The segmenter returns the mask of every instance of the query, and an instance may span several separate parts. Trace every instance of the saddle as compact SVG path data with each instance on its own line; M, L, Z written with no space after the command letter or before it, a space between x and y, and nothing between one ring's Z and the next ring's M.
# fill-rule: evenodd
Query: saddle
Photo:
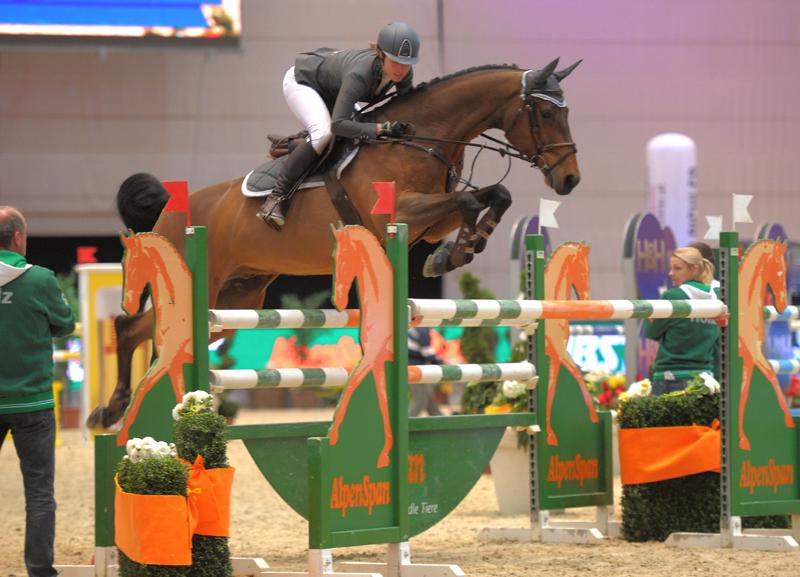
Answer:
M356 156L359 150L359 144L349 139L336 139L312 170L297 182L287 197L288 202L297 190L325 186L344 224L361 224L361 220L340 180L342 172ZM242 194L248 197L268 198L275 184L287 155L306 138L308 132L302 131L289 136L269 135L271 158L257 167L244 177L241 187Z
M273 134L268 134L267 137L270 143L269 155L272 159L276 159L286 155L292 151L300 144L307 139L309 135L308 131L304 130L291 135L284 136Z

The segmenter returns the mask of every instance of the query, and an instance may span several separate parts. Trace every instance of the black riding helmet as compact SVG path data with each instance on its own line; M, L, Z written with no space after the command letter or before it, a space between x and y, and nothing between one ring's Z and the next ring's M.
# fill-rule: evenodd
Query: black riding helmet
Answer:
M401 64L408 65L413 65L417 63L420 44L420 40L416 31L408 23L396 21L388 24L381 29L378 36L378 46L388 58Z

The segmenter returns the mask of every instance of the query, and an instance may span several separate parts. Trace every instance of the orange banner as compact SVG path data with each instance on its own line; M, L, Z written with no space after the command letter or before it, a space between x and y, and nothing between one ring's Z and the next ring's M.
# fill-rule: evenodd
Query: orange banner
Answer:
M117 547L131 559L139 563L151 565L192 565L192 536L197 517L195 503L195 494L190 491L189 498L178 495L141 495L128 493L122 490L115 478L116 485L115 500L115 539Z
M198 455L194 464L190 467L188 483L189 490L197 492L198 522L194 534L223 537L229 536L230 516L230 499L233 479L235 468L225 468L205 469L202 456Z
M715 420L711 427L694 425L690 426L619 429L619 445L622 484L638 484L656 482L706 472L720 472L720 441L719 422Z

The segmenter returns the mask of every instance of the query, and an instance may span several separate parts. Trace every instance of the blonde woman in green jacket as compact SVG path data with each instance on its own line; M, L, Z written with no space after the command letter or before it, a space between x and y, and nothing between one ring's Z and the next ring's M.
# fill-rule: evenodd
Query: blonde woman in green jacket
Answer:
M658 342L659 348L652 370L652 395L658 395L684 389L691 378L701 372L716 373L717 343L721 333L717 320L713 319L678 318L645 321L645 336ZM693 247L683 247L675 250L670 258L669 277L673 286L662 294L662 299L679 300L715 300L719 298L717 289L713 288L714 265L711 261L703 257L698 249Z

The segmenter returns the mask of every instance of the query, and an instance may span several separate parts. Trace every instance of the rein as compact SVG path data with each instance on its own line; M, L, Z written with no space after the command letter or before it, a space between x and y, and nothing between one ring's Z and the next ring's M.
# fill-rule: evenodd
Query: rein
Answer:
M541 130L536 116L536 99L548 100L560 107L565 107L565 102L556 95L541 91L527 93L525 87L527 71L523 76L520 97L524 102L516 112L506 133L512 131L523 112L527 111L530 128L537 146L535 155L527 155L510 143L491 136L484 132L478 135L501 146L500 147L455 139L431 137L416 135L406 135L399 137L382 137L373 143L399 144L411 147L429 154L447 166L448 182L457 178L456 164L448 159L438 148L422 146L419 142L446 144L453 144L480 149L472 164L473 168L478 155L486 150L498 153L501 158L509 157L509 168L499 182L503 182L510 170L510 158L522 160L537 168L547 177L552 171L566 160L577 153L576 145L573 141L566 142L542 144L540 134ZM567 152L559 156L555 163L549 166L543 154L564 147L570 147ZM466 187L477 188L471 184L471 171L469 180L463 181Z

